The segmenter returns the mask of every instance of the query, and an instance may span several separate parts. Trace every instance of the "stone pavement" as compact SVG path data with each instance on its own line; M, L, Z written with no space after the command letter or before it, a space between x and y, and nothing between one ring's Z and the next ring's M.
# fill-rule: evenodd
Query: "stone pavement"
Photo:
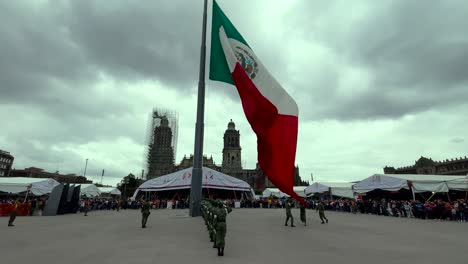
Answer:
M86 217L81 214L49 217L18 217L13 228L7 227L8 218L4 217L0 218L0 255L1 263L23 263L46 264L63 263L78 264L97 263L101 264L178 263L290 263L344 263L351 264L376 263L380 264L393 263L439 263L464 264L468 263L468 223L444 222L429 220L404 219L366 215L338 213L326 213L331 222L327 225L321 225L316 212L307 210L309 226L305 227L300 223L298 210L293 210L296 228L284 227L285 213L283 209L235 209L228 217L228 232L226 241L225 257L218 257L210 242L202 219L188 217L188 210L152 210L147 229L140 229L141 216L138 211L130 210L118 212L110 211L92 212Z

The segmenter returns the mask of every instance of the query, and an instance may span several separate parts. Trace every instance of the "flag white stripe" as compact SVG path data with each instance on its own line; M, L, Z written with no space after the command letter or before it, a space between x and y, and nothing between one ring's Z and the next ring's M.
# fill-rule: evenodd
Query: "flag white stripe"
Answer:
M231 73L234 71L235 66L238 61L234 52L234 47L239 47L248 51L250 56L252 56L257 63L258 71L253 81L253 82L262 95L275 105L278 110L279 114L287 115L298 116L298 107L296 103L292 98L271 75L250 48L244 44L232 38L228 38L222 25L219 30L221 44Z

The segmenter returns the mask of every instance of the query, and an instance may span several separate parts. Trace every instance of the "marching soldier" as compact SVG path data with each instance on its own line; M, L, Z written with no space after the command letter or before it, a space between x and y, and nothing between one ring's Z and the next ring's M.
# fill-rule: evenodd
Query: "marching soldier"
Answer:
M218 208L214 210L216 211L215 226L216 235L215 238L215 246L218 250L218 256L224 256L225 240L226 233L227 229L226 222L227 214L231 212L232 210L230 207L226 206L221 202L218 202Z
M20 206L20 203L17 198L13 203L13 207L11 212L10 214L9 223L8 221L8 226L12 227L14 226L13 223L16 218L17 214L18 211Z
M142 212L142 228L146 228L146 224L149 216L150 214L150 207L151 207L149 202L144 200L142 202L141 214Z
M306 221L306 211L304 205L301 204L300 207L300 218L301 222L305 223L304 224L304 226L307 226Z
M324 219L326 220L326 223L328 223L328 219L325 216L324 212L325 210L324 205L322 201L321 200L317 206L316 211L319 212L319 216L322 222L321 223L321 224L325 224Z
M285 206L286 212L286 217L287 217L286 219L285 226L288 226L288 222L290 218L291 220L291 227L295 227L293 223L293 217L291 211L292 204L290 199L289 198L286 202Z

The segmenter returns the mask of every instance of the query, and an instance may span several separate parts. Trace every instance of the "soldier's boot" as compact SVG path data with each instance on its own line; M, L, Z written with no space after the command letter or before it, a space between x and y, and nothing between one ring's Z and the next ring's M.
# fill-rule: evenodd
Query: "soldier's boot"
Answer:
M219 256L224 256L224 248L225 247L221 248L221 255Z
M221 248L218 248L218 254L216 255L221 256L222 256L221 253Z

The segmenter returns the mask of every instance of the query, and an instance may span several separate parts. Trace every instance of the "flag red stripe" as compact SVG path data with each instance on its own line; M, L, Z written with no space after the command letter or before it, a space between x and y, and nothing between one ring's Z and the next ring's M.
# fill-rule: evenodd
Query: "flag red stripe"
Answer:
M257 135L258 160L261 168L275 186L283 192L303 203L305 202L293 191L294 179L294 170L298 128L298 117L294 116L278 114L277 108L268 99L263 96L239 63L237 62L232 75L241 99L244 112L252 128Z

